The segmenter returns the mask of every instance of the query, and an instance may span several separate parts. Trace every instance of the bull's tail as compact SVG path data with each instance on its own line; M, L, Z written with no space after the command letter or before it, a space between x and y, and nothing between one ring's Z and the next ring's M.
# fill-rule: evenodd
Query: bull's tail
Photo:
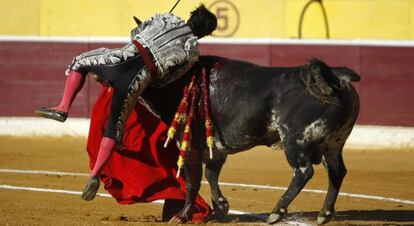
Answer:
M334 105L338 105L338 98L333 94L337 91L334 90L350 89L352 86L350 81L359 81L360 77L357 73L346 67L330 67L322 61L317 59L312 59L309 64L305 66L306 70L302 71L301 77L309 93L324 103L329 103Z
M310 62L309 67L319 72L323 78L329 85L331 87L335 89L336 88L342 88L349 87L351 82L358 82L362 79L361 78L357 73L347 67L329 67L327 64L320 60L316 59L312 59Z
M350 69L346 67L332 67L331 70L333 74L339 78L343 77L349 80L350 81L355 82L359 82L361 79L360 75L357 74L357 73Z

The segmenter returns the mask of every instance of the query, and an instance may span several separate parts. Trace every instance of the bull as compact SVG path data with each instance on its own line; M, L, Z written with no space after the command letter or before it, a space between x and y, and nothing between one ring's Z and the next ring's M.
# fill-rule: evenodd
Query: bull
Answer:
M343 180L347 172L342 155L344 145L355 123L359 110L359 97L351 82L360 81L360 76L347 67L331 67L317 59L312 59L308 64L294 67L265 67L246 62L214 56L201 56L199 62L187 73L179 79L168 85L160 88L149 87L142 96L146 103L167 125L172 121L183 94L183 88L190 82L192 74L200 74L203 67L209 76L209 91L211 116L214 126L214 139L215 143L213 159L208 158L204 125L201 114L195 114L192 130L191 158L185 161L184 167L187 183L187 191L185 207L170 221L176 223L183 223L191 219L195 198L199 190L202 176L202 163L205 163L205 176L210 186L214 214L219 217L225 216L229 210L228 201L223 195L218 184L219 175L227 155L247 150L259 145L264 145L275 148L282 146L287 160L293 171L293 176L290 184L267 219L267 223L272 224L280 221L287 216L287 209L289 205L312 177L314 173L313 165L323 163L328 173L329 185L325 200L316 222L322 224L329 222L335 213L334 206ZM195 111L199 113L202 103L198 100Z

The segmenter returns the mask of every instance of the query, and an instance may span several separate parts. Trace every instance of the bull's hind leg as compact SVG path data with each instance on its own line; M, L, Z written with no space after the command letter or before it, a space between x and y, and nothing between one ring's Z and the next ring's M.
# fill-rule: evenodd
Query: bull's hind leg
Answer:
M273 224L283 219L287 214L287 208L288 206L303 188L306 184L313 176L314 172L311 159L309 152L302 151L307 149L299 149L299 147L295 146L294 147L285 145L285 152L289 163L293 169L294 173L292 180L287 190L282 196L274 209L267 220L267 223Z
M208 162L206 165L205 172L205 176L210 186L212 202L214 213L217 219L221 219L225 217L228 213L229 209L229 205L227 199L223 196L218 183L220 171L221 171L222 167L226 160L226 157L222 158L212 162Z
M324 165L328 173L329 179L329 185L323 208L318 216L317 223L320 224L324 224L330 221L333 216L335 211L334 207L341 185L344 178L347 172L343 159L342 154L342 147L341 150L330 150L331 152L324 153Z

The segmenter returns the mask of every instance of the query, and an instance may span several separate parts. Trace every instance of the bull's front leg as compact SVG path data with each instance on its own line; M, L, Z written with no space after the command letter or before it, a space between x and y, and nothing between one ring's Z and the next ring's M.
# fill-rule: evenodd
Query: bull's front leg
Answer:
M210 186L213 209L215 217L219 220L221 220L226 217L229 211L229 204L226 198L223 196L218 183L220 171L221 171L222 167L226 160L226 157L217 160L213 160L207 163L206 164L205 172L205 176Z
M185 223L191 220L194 212L195 206L195 201L199 191L201 182L202 174L202 161L200 153L196 150L192 150L186 158L184 164L184 170L186 181L186 201L183 209L170 220L170 223L179 223L177 224Z

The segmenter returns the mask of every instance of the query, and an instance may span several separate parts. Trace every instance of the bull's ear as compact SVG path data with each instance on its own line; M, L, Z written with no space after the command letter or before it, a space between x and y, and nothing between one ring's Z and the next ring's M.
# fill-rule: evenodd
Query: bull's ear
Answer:
M137 25L143 24L142 23L141 19L140 21L136 16L133 16L133 18Z

